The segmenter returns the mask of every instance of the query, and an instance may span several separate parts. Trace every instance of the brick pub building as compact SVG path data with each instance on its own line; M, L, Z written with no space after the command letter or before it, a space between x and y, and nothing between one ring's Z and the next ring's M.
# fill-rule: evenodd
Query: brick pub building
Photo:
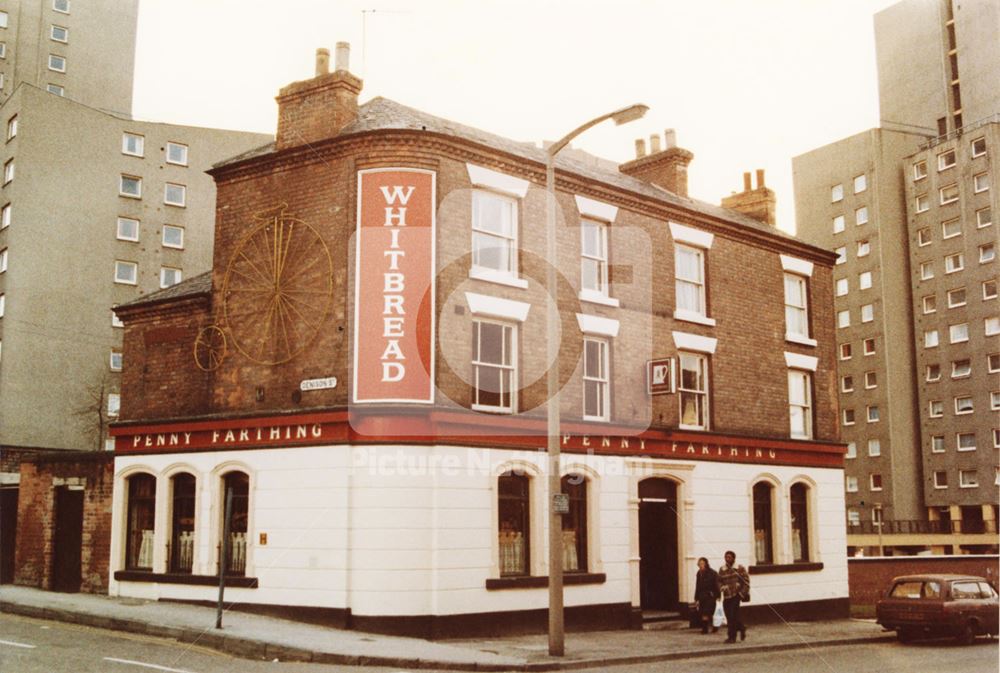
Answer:
M110 592L117 596L212 601L221 545L227 545L228 599L256 609L279 610L353 628L431 636L536 628L545 623L546 587L544 152L378 98L358 106L361 82L346 69L346 46L339 46L334 73L318 55L316 77L281 89L276 142L214 167L218 193L214 271L116 309L126 326L121 421L117 422ZM570 509L564 520L567 621L571 627L635 627L645 611L677 611L691 599L698 556L718 562L729 547L752 569L754 609L760 618L847 615L842 444L838 444L830 278L834 257L744 213L688 199L686 170L692 156L669 136L619 168L574 156L557 162L562 468ZM760 184L727 202L767 218L770 192ZM225 490L234 493L229 539L222 540Z

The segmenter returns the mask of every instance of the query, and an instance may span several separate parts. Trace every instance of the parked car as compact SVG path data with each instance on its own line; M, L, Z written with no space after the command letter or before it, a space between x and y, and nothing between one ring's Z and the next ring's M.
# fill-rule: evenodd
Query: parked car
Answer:
M888 630L895 630L900 641L906 642L921 636L953 636L962 643L971 643L977 635L996 635L1000 626L1000 605L997 592L985 578L965 575L935 574L896 577L883 599L879 600L876 606L877 622Z

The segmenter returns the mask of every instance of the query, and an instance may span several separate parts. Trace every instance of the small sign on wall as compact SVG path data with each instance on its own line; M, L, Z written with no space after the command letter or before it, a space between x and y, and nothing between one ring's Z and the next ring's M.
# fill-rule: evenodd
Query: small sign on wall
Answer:
M668 394L675 392L675 383L674 358L661 358L647 361L647 394L654 395Z
M336 377L328 377L322 378L304 380L300 382L300 391L308 391L326 389L331 389L336 387L338 382Z

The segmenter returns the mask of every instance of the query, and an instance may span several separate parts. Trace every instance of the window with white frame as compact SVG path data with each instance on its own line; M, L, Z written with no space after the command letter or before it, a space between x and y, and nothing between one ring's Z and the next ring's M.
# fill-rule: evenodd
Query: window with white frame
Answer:
M939 400L930 400L929 403L929 416L933 418L938 418L943 417L944 411L943 402Z
M929 198L927 194L916 195L915 202L916 208L916 212L919 213L927 212L930 207L929 202Z
M581 286L583 290L608 296L608 247L607 224L588 219L581 219Z
M871 512L872 523L878 525L882 523L884 519L881 505L875 505ZM881 475L874 475L872 476L877 477L878 487L871 490L882 490L881 482L882 483ZM874 478L871 483L875 483Z
M166 183L164 189L164 203L168 205L184 207L186 200L186 186L174 183Z
M473 392L472 405L474 409L488 411L513 412L516 404L517 360L516 330L513 325L485 320L473 320L473 351L472 358L473 380Z
M808 286L806 278L797 274L785 273L784 278L785 312L787 334L806 338L810 336L808 308Z
M856 176L853 181L854 191L855 195L856 194L863 192L867 189L867 182L865 173L860 175Z
M956 253L945 257L945 272L948 274L960 271L964 269L964 257L963 253Z
M1000 373L1000 353L992 353L987 356L987 365L989 373Z
M990 206L976 211L977 228L983 228L992 225L992 210Z
M846 450L845 458L852 459L857 458L857 447L856 442L848 442Z
M178 284L182 279L182 270L177 268L169 267L161 267L160 272L160 288L166 288Z
M675 286L677 310L693 314L698 316L707 317L705 277L705 250L675 243Z
M133 285L137 285L137 263L127 261L115 260L115 274L114 279L116 283Z
M517 201L512 198L480 190L473 192L472 250L472 262L473 270L479 270L514 279L517 275Z
M966 305L967 301L967 293L964 287L954 288L947 291L946 295L949 308L954 308Z
M979 246L979 263L988 263L994 261L996 257L996 244L992 242Z
M792 485L789 490L789 504L792 552L792 561L798 563L810 561L809 531L810 488L805 484L800 482Z
M3 182L4 185L8 184L14 180L15 174L15 166L14 159L10 158L4 165Z
M978 487L977 471L974 469L959 469L959 484L961 488L973 488Z
M831 202L838 202L843 200L843 184L838 184L831 187Z
M877 457L881 455L881 450L880 439L874 438L868 440L868 455L872 457Z
M113 417L118 417L120 410L120 394L116 393L109 393L107 400L107 415Z
M5 293L0 292L0 318L3 318L5 313Z
M959 189L957 183L952 183L952 184L944 186L939 189L939 204L944 205L958 201L959 197Z
M882 475L879 473L871 473L870 476L870 490L875 491L881 491L883 488Z
M859 275L859 289L863 290L872 288L872 274L869 270L860 274Z
M833 218L833 233L842 233L845 229L845 219L843 215L839 215Z
M863 340L863 351L865 356L870 356L876 354L876 343L875 338L867 338Z
M112 327L119 328L124 328L124 322L119 318L117 314L114 310L119 304L113 304L111 314L111 319Z
M941 368L939 364L928 364L925 368L925 381L930 382L940 381L941 376Z
M870 255L870 241L867 239L862 239L857 241L857 257L861 258Z
M936 435L931 437L931 453L945 453L945 439L943 435Z
M788 373L789 404L790 414L790 434L792 438L809 439L813 438L812 391L812 373L803 370L790 369Z
M165 151L166 157L166 162L172 164L186 166L188 163L188 146L184 144L175 142L168 142Z
M854 385L853 376L849 375L846 375L841 378L841 392L848 393L854 391Z
M956 162L956 152L952 149L937 155L938 170L941 171L945 170L954 166Z
M9 118L7 125L7 140L10 140L16 137L18 129L18 117L16 114Z
M0 29L6 29L8 26L8 13L5 11L0 11Z
M122 370L122 352L117 350L111 350L110 354L109 365L111 371L115 371L117 372Z
M874 319L874 308L873 304L866 304L861 306L861 322L864 323L872 322Z
M836 280L835 285L835 292L836 296L846 296L849 291L849 282L847 278L841 278Z
M989 178L988 174L984 172L985 173L976 174L973 178L974 193L979 193L987 191L989 188Z
M844 409L842 412L842 422L844 426L854 425L856 422L854 409Z
M870 405L866 407L867 415L867 422L871 423L880 422L880 411L878 405Z
M933 263L929 261L920 263L919 269L920 275L921 280L929 280L934 278Z
M50 39L58 42L67 43L68 41L69 29L65 27L53 24L50 27Z
M874 371L867 371L864 375L864 385L866 389L873 389L877 387L877 373Z
M51 83L46 86L47 93L48 92L61 97L65 95L65 90L63 86Z
M1000 334L1000 317L994 316L984 318L984 332L985 336L992 336Z
M840 360L848 360L852 358L852 345L849 343L840 344Z
M961 223L960 219L957 218L950 220L941 223L942 233L942 238L945 239L956 237L962 234Z
M69 13L70 5L70 0L52 0L52 8L56 11L62 13Z
M865 205L855 210L856 225L860 225L867 224L869 220L868 209Z
M995 411L1000 410L1000 391L992 391L990 394L990 406L991 410Z
M996 279L991 279L982 282L982 299L985 300L995 299L998 295L998 283Z
M954 398L955 415L961 415L970 414L974 412L973 398L970 396L958 396Z
M131 198L141 198L142 186L142 178L135 176L126 175L122 174L120 178L119 195Z
M8 261L8 250L5 246L4 248L0 249L0 273L3 273L7 271Z
M773 514L774 486L764 480L753 485L752 492L753 536L754 544L755 563L759 565L774 563L774 535Z
M849 526L860 526L860 515L858 511L853 509L847 509L847 520ZM855 491L857 490L856 485L856 478L855 481Z
M709 403L708 356L698 353L680 352L678 356L680 373L679 382L680 427L686 429L696 429L707 430L709 426Z
M122 138L122 153L131 156L144 157L144 136L137 134L128 132L124 132Z
M930 295L922 297L922 310L924 314L928 314L936 312L936 295Z
M0 229L3 229L11 225L12 208L11 204L7 202L0 210Z
M605 421L609 420L609 357L608 344L605 340L588 337L584 339L583 386L583 415L586 420L594 420Z
M846 247L839 247L835 249L835 253L837 257L835 264L839 265L846 262L846 257L847 251Z
M165 247L180 249L184 249L184 228L172 225L164 225L162 230L161 239L161 244Z
M117 222L116 239L135 242L139 240L139 220L125 217L118 217Z
M952 369L951 378L964 378L970 376L972 370L971 363L971 359L967 358L964 358L952 361Z
M498 477L497 487L498 497L498 527L499 567L501 576L525 576L530 574L530 523L531 479L525 475L508 472Z
M55 72L64 73L66 72L66 58L55 54L50 54L48 57L48 69Z
M838 328L844 328L849 327L851 323L850 318L850 311L846 309L838 312L837 315L837 320Z
M984 136L971 141L971 156L975 158L986 155L987 151L986 140Z
M969 337L968 323L959 323L961 324L949 325L949 333L950 343L960 343L968 341Z
M926 178L927 174L927 164L925 160L921 160L913 164L913 173L914 181L917 181Z
M948 487L947 472L945 471L934 471L933 478L934 488L939 489L944 489Z
M917 238L918 246L926 246L932 244L932 238L931 231L929 227L924 227L917 230Z

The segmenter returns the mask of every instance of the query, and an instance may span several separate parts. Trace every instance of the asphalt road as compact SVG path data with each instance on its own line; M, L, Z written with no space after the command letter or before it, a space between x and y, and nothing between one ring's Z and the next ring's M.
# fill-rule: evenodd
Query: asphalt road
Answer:
M0 673L151 673L157 671L168 673L346 673L404 673L398 668L351 668L340 666L254 661L234 658L214 651L170 641L3 614L0 618ZM998 673L998 640L980 639L975 645L964 647L945 642L928 642L905 646L897 643L834 647L750 655L728 655L691 660L599 669L619 673L897 673Z

